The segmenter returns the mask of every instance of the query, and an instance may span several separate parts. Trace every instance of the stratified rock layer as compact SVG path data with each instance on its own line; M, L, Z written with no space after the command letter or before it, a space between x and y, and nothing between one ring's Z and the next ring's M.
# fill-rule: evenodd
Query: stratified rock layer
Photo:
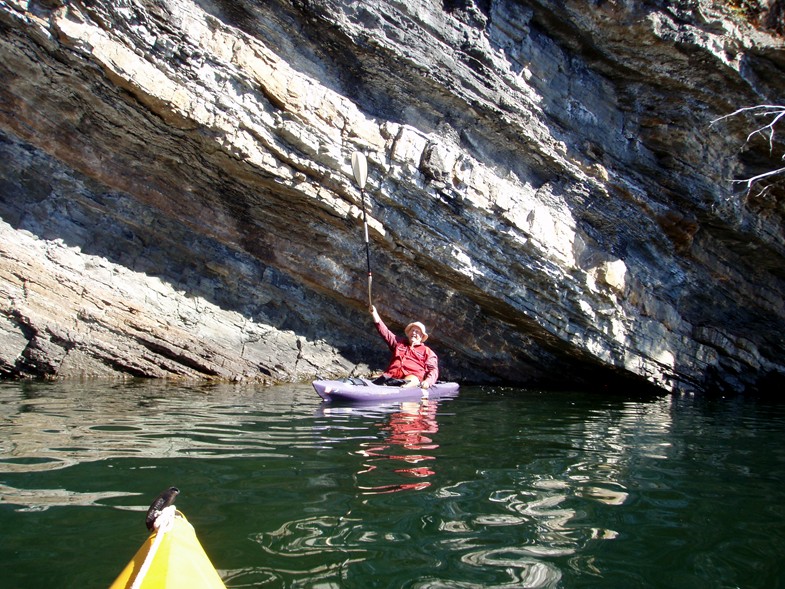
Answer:
M783 188L747 191L737 180L777 166L782 144L747 135L758 123L738 116L709 124L739 107L784 100L782 41L707 2L338 1L270 2L162 0L88 3L0 1L0 374L9 377L141 376L282 381L362 373L381 367L387 356L368 315L360 194L352 179L351 154L362 150L370 162L366 193L375 305L393 328L417 318L427 325L446 378L543 386L650 385L664 389L741 391L769 386L783 375Z

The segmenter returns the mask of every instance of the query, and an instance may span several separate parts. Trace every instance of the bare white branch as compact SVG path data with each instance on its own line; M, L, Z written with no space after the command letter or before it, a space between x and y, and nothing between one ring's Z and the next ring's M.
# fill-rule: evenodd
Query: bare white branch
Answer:
M785 106L781 105L757 105L750 107L744 107L711 121L710 126L718 122L741 114L748 113L755 117L771 117L768 123L756 129L747 135L745 144L750 142L753 137L759 134L767 139L769 144L770 154L773 154L775 131L775 127L785 116ZM753 184L765 178L785 173L785 167L763 173L747 179L738 180L734 180L735 183L745 183L749 190Z
M748 179L734 180L733 183L742 183L746 184L748 188L751 188L754 183L767 177L785 173L785 167L783 167L778 169L769 171L755 176Z
M710 126L719 121L736 116L744 112L757 111L763 111L762 115L764 115L771 111L776 113L785 111L785 106L781 105L758 105L750 107L744 107L726 115L719 117L711 122Z

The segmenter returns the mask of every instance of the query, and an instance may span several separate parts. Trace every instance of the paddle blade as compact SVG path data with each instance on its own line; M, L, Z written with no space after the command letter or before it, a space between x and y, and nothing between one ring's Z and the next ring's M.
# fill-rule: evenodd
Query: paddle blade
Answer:
M352 165L354 177L360 189L363 190L367 179L367 163L365 155L360 152L354 152L352 155Z

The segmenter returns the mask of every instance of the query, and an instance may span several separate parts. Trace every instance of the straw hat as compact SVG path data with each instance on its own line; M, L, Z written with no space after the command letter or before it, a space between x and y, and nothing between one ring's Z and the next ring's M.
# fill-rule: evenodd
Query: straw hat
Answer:
M407 325L404 331L408 338L410 335L410 331L415 327L419 328L423 335L422 340L423 344L428 338L428 335L425 327L422 323L417 321L418 322L413 322Z

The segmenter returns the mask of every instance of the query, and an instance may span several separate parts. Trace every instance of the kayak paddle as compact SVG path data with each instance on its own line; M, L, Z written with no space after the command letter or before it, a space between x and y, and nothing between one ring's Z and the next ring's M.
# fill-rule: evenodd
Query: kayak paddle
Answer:
M369 237L364 195L364 188L367 178L367 163L365 155L361 152L354 152L352 156L352 165L354 177L361 191L361 196L366 254L368 277L368 289L369 307L372 307L372 275L370 257Z

